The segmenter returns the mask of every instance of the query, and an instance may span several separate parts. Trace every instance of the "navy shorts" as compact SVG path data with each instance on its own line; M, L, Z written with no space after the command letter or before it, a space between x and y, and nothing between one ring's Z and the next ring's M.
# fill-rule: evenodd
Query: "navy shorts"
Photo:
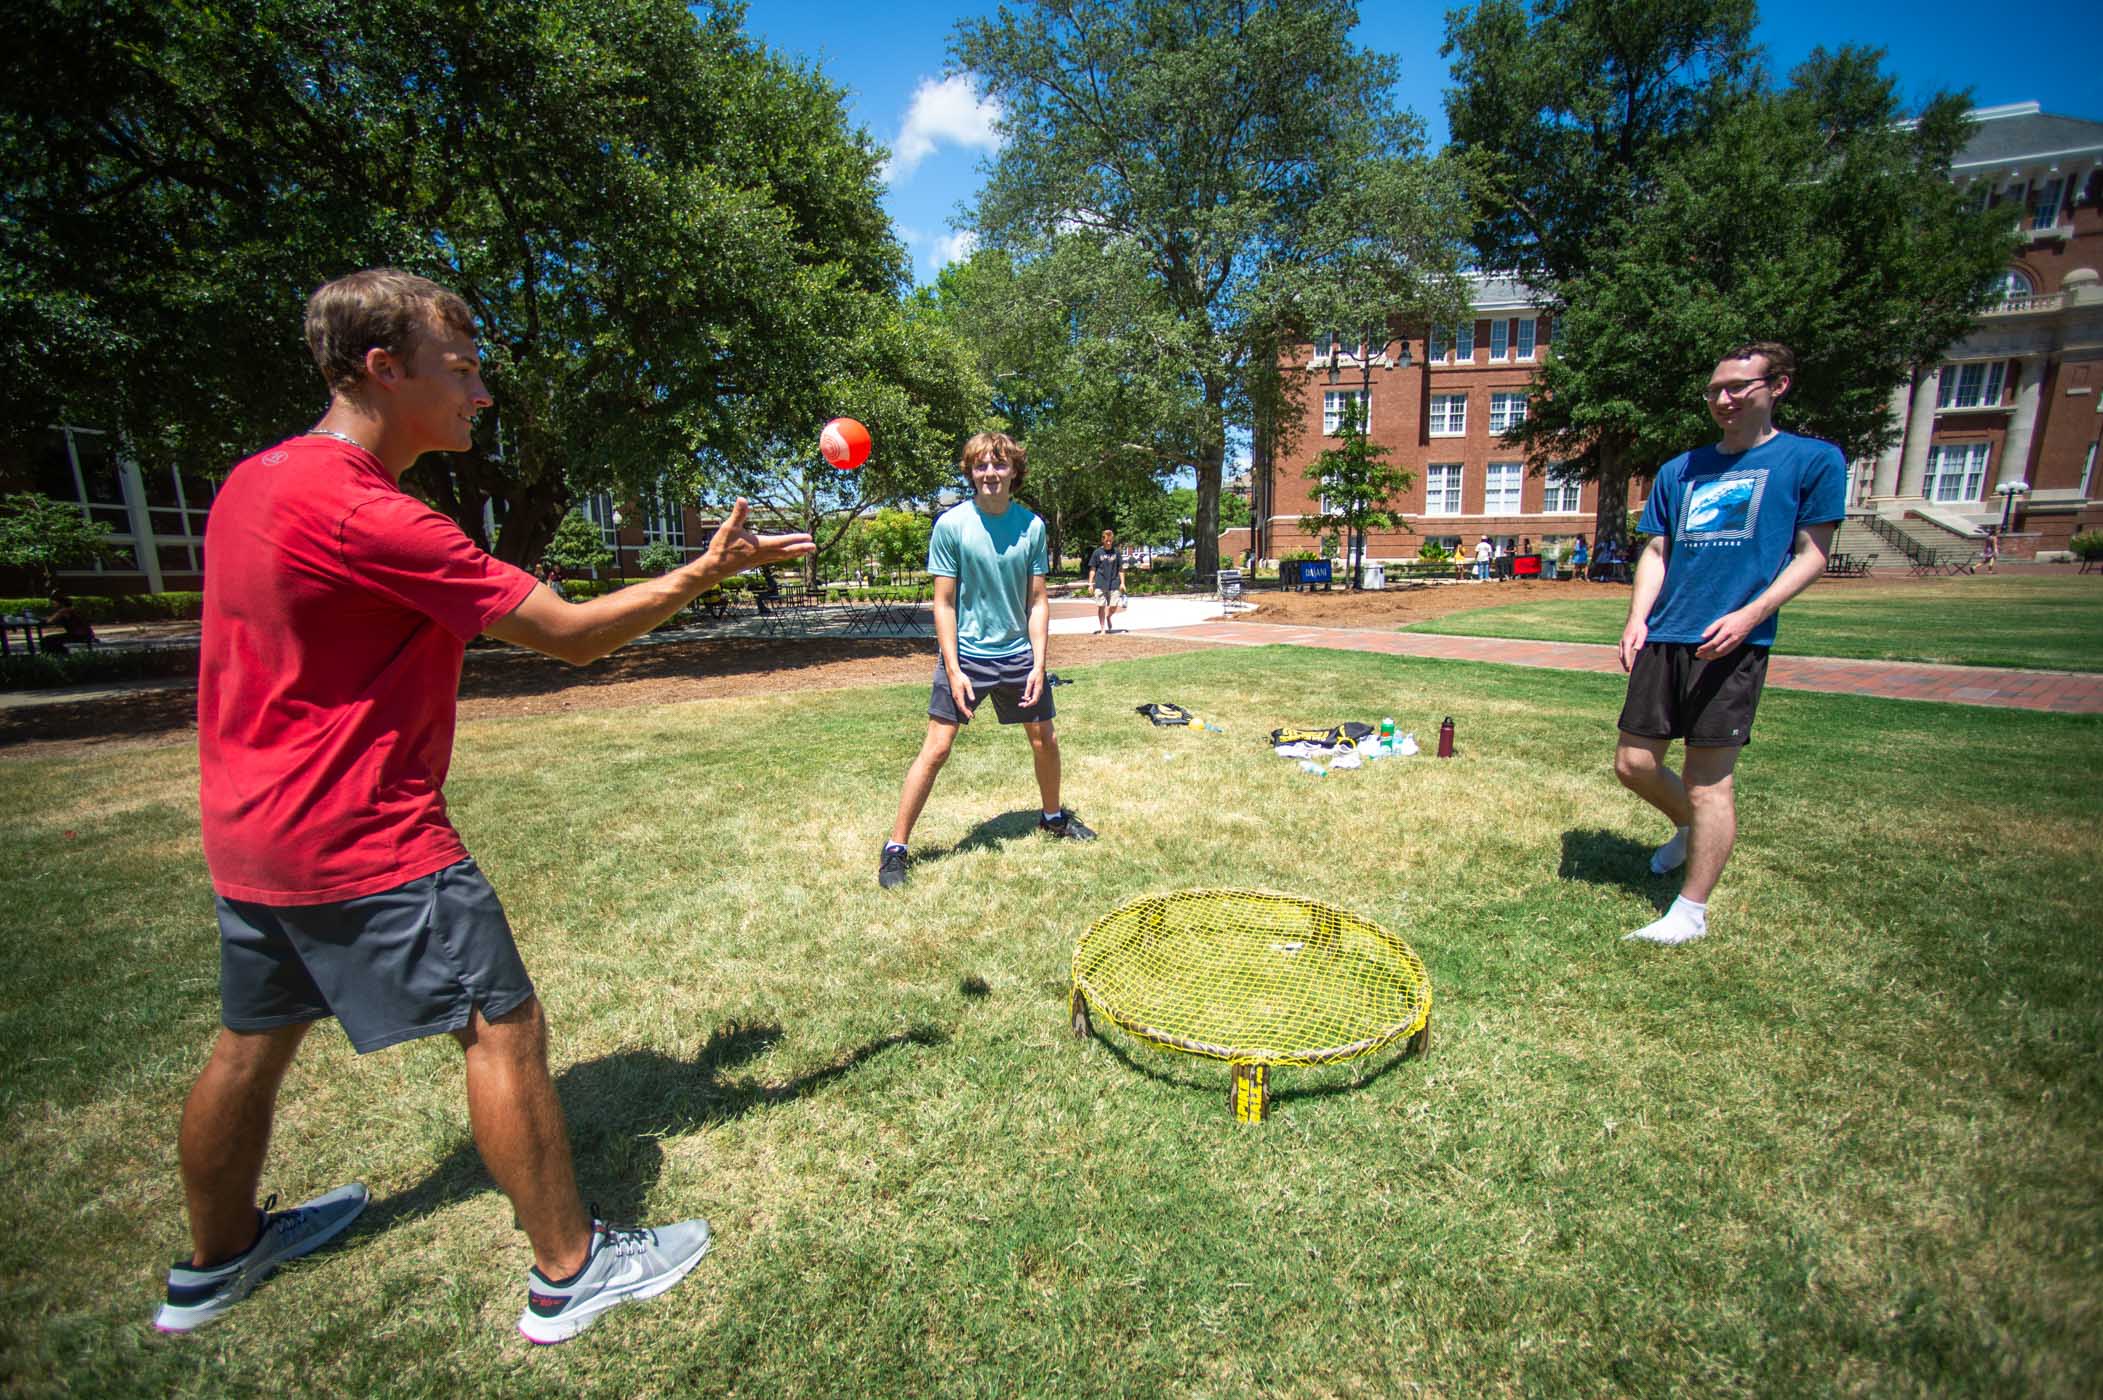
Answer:
M285 908L218 897L221 956L222 1023L231 1031L256 1032L335 1016L360 1055L423 1036L463 1029L477 1007L485 1019L499 1018L535 994L496 894L471 857L388 891L333 903Z
M1767 668L1768 648L1744 645L1721 657L1706 660L1695 656L1697 643L1648 643L1636 655L1618 728L1627 733L1651 739L1682 739L1696 747L1739 747L1748 743Z
M1055 714L1049 683L1042 685L1035 705L1023 706L1021 693L1033 666L1032 652L1025 651L1006 659L984 660L959 653L959 664L973 691L972 712L990 693L1000 724L1050 721ZM959 712L950 688L945 667L937 660L928 710L930 719L955 724L968 723L973 714Z

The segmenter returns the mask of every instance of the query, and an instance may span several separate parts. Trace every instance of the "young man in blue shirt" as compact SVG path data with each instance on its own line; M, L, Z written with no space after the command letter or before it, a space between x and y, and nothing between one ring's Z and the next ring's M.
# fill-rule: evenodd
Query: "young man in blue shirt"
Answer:
M1092 840L1095 834L1060 806L1060 756L1053 726L1054 708L1046 678L1050 609L1047 587L1048 549L1043 522L1013 497L1025 473L1026 451L1004 433L979 433L966 442L960 462L973 487L973 497L944 513L934 525L929 546L929 572L935 577L933 606L940 657L932 682L926 739L906 775L892 836L880 856L879 886L892 889L906 880L909 836L962 725L969 722L980 700L990 693L1001 724L1022 724L1029 739L1041 801L1040 830L1055 838Z
M1723 439L1675 458L1660 469L1639 528L1651 538L1636 561L1629 617L1620 644L1621 662L1630 675L1615 764L1618 780L1675 822L1677 833L1652 856L1654 874L1686 866L1683 890L1665 915L1626 937L1665 944L1690 942L1706 933L1706 904L1736 841L1733 766L1750 733L1781 606L1822 574L1836 524L1845 514L1846 462L1833 444L1780 432L1773 424L1774 411L1793 383L1796 358L1785 345L1761 341L1730 350L1715 367L1703 395ZM1686 741L1682 773L1675 774L1662 760L1673 739Z

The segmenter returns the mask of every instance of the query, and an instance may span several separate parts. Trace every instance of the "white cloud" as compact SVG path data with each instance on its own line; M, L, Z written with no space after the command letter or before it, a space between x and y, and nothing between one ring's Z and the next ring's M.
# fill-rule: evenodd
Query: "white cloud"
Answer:
M978 246L978 236L974 230L964 229L936 239L928 260L931 270L938 271L947 264L968 259Z
M915 90L883 175L887 183L895 183L909 176L917 166L943 144L950 144L990 151L1000 145L996 125L1001 111L997 103L979 98L974 81L967 75L958 74L939 81L924 77Z

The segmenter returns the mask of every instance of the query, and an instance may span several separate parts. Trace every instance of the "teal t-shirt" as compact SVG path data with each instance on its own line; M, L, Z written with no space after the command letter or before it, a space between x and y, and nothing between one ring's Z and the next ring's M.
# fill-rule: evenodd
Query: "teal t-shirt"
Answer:
M1007 658L1031 649L1027 629L1030 578L1049 573L1047 537L1042 521L1024 506L1012 502L1000 516L983 513L972 499L947 510L934 524L929 545L928 572L957 580L958 652L980 659Z

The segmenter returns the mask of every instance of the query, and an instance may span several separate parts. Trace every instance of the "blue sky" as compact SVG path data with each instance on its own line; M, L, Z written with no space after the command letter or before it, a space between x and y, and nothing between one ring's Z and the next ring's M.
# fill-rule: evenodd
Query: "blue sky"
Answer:
M958 19L992 12L995 7L936 3L927 0L751 0L746 27L769 45L814 65L847 93L851 118L897 155L884 205L912 255L915 279L926 282L959 247L952 224L975 197L993 138L984 110L966 83L944 83L948 41ZM2073 7L2003 15L1974 3L1924 0L1903 8L1858 0L1769 0L1757 36L1779 75L1817 47L1851 43L1883 46L1903 97L1914 105L1938 90L1969 87L1980 106L2035 100L2048 112L2103 121L2103 71L2091 39L2074 38L2072 48L2056 48L2040 31L2062 28L2073 37L2094 32ZM1354 36L1360 44L1399 57L1398 102L1421 117L1434 150L1446 137L1442 100L1448 72L1440 55L1446 5L1419 0L1372 0Z

